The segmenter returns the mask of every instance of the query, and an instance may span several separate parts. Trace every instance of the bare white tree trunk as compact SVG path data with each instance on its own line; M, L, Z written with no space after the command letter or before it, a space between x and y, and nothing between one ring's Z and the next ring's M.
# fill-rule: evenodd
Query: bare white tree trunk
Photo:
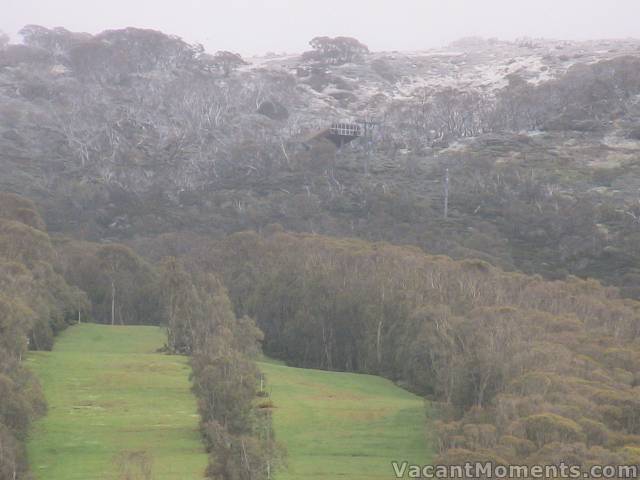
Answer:
M448 217L449 195L449 185L450 181L449 176L449 170L447 167L445 175L444 190L444 218L447 219Z
M246 468L249 473L250 478L252 478L252 473L245 445L244 440L241 440L241 445L242 449L243 459L245 463Z
M113 279L111 282L111 291L112 295L111 308L111 325L113 326L115 323L115 298L116 292L115 283Z
M376 346L377 360L379 366L381 363L381 334L383 323L382 319L378 324L377 333Z

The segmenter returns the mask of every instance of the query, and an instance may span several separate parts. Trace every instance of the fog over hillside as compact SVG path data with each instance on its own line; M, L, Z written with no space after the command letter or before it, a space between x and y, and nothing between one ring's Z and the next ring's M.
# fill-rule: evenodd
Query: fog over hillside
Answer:
M234 50L246 55L263 54L267 52L303 52L309 39L319 35L354 35L375 50L417 50L443 46L456 39L468 36L494 37L509 41L524 36L572 40L637 37L637 20L640 16L640 5L635 0L616 0L612 2L597 0L485 0L403 0L396 2L388 0L328 0L321 2L306 0L236 0L232 1L172 0L155 1L149 0L97 2L85 2L78 0L61 0L54 2L39 0L9 0L9 6L0 19L0 29L15 36L20 28L30 23L51 27L63 26L71 30L97 33L104 30L131 26L156 29L181 36L191 43L201 43L211 50Z

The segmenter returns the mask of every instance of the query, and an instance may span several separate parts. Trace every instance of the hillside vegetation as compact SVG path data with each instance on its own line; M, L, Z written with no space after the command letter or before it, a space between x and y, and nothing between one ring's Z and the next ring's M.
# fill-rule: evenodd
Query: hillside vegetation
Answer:
M25 194L42 205L49 228L91 240L132 240L175 231L220 235L280 223L285 229L417 245L429 253L481 259L504 268L560 279L572 274L620 286L626 296L640 296L637 192L640 185L638 120L640 64L637 41L566 42L540 41L509 42L468 40L438 51L411 53L368 53L364 45L345 39L316 39L311 55L254 60L251 66L224 51L214 56L179 39L156 31L136 29L113 30L92 35L28 25L23 31L24 45L7 45L0 53L0 189ZM326 142L309 142L310 135L321 127L346 118L375 120L371 135L339 150ZM449 212L445 219L443 181L449 168Z
M296 235L275 231L262 236L251 233L238 234L194 252L191 261L221 272L238 314L252 315L265 333L264 352L292 365L382 375L438 402L438 462L480 459L502 463L533 463L610 464L637 463L640 444L640 369L640 303L622 297L614 287L605 288L593 280L544 281L541 277L503 271L479 260L454 261L446 257L425 255L419 249L310 235Z
M199 435L196 402L190 391L190 369L186 357L172 356L156 352L166 343L166 334L159 327L117 327L83 324L70 329L58 339L53 352L31 352L27 365L41 380L49 408L47 415L35 423L29 435L28 450L31 467L36 479L51 480L116 480L129 478L167 480L202 479L207 465L207 457Z

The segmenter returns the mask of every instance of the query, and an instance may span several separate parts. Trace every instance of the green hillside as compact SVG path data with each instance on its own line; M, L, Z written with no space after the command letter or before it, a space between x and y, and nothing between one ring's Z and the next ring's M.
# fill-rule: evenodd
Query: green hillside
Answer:
M142 471L150 469L151 478L159 480L188 480L202 478L207 462L199 434L195 400L190 391L187 358L154 353L165 341L164 331L156 327L112 327L85 324L71 328L60 336L53 352L33 352L27 363L41 380L49 406L48 414L34 425L28 444L28 453L33 472L38 480L108 480L122 478L146 478Z
M387 380L374 376L292 368L271 363L261 363L260 367L267 377L269 390L274 404L274 426L279 439L286 445L288 452L288 469L277 476L278 480L309 478L320 480L334 480L339 478L360 479L393 479L392 460L426 463L431 459L424 430L425 410L422 399L399 388Z
M34 426L27 446L33 471L39 480L104 480L124 478L142 478L187 480L201 478L207 462L197 428L198 418L193 397L189 390L187 358L154 353L164 343L164 331L155 327L114 327L85 324L71 328L60 336L53 352L31 352L28 364L41 380L49 406L49 413ZM276 476L283 480L303 478L328 479L343 478L360 479L391 478L391 460L406 460L423 463L430 459L424 432L424 406L422 400L379 377L292 368L264 362L259 365L267 376L274 407L275 431L288 450L287 469Z

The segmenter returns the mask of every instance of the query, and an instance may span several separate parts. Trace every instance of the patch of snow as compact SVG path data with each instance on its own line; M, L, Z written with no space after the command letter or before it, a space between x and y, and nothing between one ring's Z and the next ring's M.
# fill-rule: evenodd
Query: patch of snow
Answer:
M636 140L630 139L616 135L609 135L604 137L602 141L603 145L608 146L606 147L635 151L640 150L640 141Z
M460 141L456 141L452 143L447 147L440 152L441 154L446 153L457 153L465 151L468 149L468 145Z
M538 130L528 130L530 131L521 132L527 135L529 137L535 137L543 135L545 135L546 132Z

